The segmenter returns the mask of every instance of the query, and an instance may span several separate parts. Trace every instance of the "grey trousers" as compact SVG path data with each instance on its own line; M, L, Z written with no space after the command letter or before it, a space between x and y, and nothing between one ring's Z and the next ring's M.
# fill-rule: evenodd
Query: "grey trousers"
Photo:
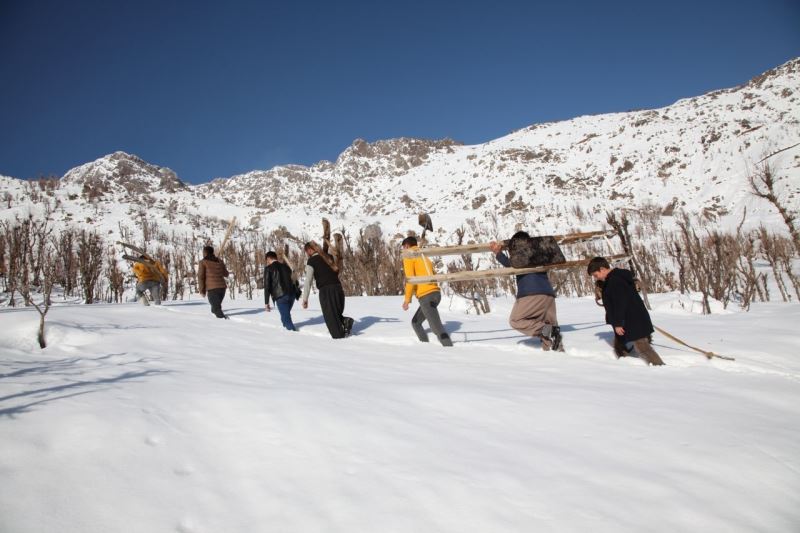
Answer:
M145 294L145 290L149 290L152 299L155 305L160 305L161 301L160 297L161 283L158 281L146 281L137 283L136 288L136 298L138 299Z
M511 312L509 319L509 325L516 330L526 335L533 337L539 337L545 324L558 325L556 310L556 302L552 295L532 295L524 296L516 300ZM550 339L542 339L543 348L549 349Z
M452 346L452 342L449 336L445 331L438 312L437 307L441 301L441 293L437 291L419 298L420 307L415 313L412 319L412 327L421 342L429 342L427 333L423 327L423 322L427 320L431 329L443 346Z

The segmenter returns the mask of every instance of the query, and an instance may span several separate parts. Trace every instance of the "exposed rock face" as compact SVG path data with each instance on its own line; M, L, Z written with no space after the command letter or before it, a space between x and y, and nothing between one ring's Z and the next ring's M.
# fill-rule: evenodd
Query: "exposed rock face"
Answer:
M440 225L459 226L466 218L485 219L497 214L503 227L520 224L543 231L562 231L576 225L575 213L600 226L607 210L649 207L667 217L682 209L716 218L741 219L745 206L750 221L775 211L749 193L748 176L757 162L772 154L781 153L769 159L778 177L777 194L790 210L800 211L800 147L791 148L800 138L800 59L795 59L736 87L678 101L661 109L578 117L567 121L534 125L482 144L466 146L452 140L391 139L373 142L357 139L333 161L322 161L312 166L286 165L215 180L201 185L187 186L170 170L149 163L120 151L69 171L61 180L61 191L40 187L37 194L55 199L67 211L66 220L86 220L86 200L92 201L92 220L122 218L119 213L168 218L170 223L199 228L198 217L228 218L236 213L240 220L253 220L262 228L285 226L298 235L317 224L320 214L363 227L380 220L387 232L408 227L419 211L435 212ZM5 179L5 206L19 206L22 217L26 194L33 199L34 190L17 180Z
M118 151L90 163L84 164L69 171L61 180L66 184L80 184L83 188L84 194L91 198L99 197L109 193L123 193L132 198L158 191L170 193L189 188L177 176L172 170L147 163L137 156Z

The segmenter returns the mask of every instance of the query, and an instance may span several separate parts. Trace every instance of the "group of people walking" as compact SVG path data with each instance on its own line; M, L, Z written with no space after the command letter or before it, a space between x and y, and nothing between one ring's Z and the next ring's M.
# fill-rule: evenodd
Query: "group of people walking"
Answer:
M338 339L350 336L355 319L344 315L345 297L335 262L311 241L303 246L307 257L303 289L293 277L291 268L279 260L275 251L266 252L263 282L266 312L270 312L273 304L278 311L283 328L296 331L291 315L294 302L300 299L304 310L308 307L311 284L315 283L325 324L332 338ZM649 314L637 290L631 271L612 267L604 257L594 257L587 266L587 273L600 287L606 322L612 326L614 334L614 352L617 357L633 355L652 365L664 365L649 341L654 330ZM564 351L563 339L558 321L554 290L546 271L516 275L517 292L515 302L509 317L509 325L524 335L539 339L543 350ZM451 347L453 343L442 323L438 310L442 297L438 283L432 282L415 284L406 281L402 308L407 311L414 296L420 305L411 319L412 327L420 342L430 342L424 322L442 346ZM209 300L212 314L219 318L227 318L221 306L226 290L225 279L229 274L223 261L215 255L213 246L205 246L198 270L198 292ZM148 289L156 303L160 303L159 292L161 281L166 279L166 272L156 260L135 263L134 270L138 280L137 295L146 300L144 293ZM403 258L403 268L406 279L434 274L432 261L423 255ZM492 241L489 246L497 261L507 268L512 263L500 243ZM402 250L415 251L419 249L417 239L412 236L402 240ZM518 232L512 238L529 238L526 232Z

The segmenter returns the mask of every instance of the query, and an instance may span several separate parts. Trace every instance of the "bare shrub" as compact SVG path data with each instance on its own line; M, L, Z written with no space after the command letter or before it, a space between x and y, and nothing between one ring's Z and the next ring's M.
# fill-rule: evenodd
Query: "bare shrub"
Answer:
M791 236L794 247L796 253L800 254L800 231L795 224L795 215L789 211L788 207L780 201L775 189L775 178L773 168L769 163L762 161L758 169L752 174L748 178L751 188L751 192L758 197L767 200L777 209L788 229Z
M46 347L45 332L45 318L51 306L51 295L55 281L55 252L51 236L51 230L45 221L35 221L30 217L25 220L12 226L8 221L3 223L4 242L8 247L8 262L5 270L9 297L9 306L15 306L15 293L18 292L26 305L35 307L40 317L37 339L41 349ZM37 294L42 298L38 301Z
M78 270L80 274L81 284L85 304L92 304L95 300L96 292L99 279L102 272L103 258L103 248L101 239L96 233L83 230L78 234L77 245Z
M454 293L471 302L477 314L486 314L491 311L488 299L489 289L489 284L484 280L467 280L469 281L450 282L449 285ZM460 261L452 261L447 264L447 272L462 271L473 271L478 269L480 260L474 263L472 254L461 254ZM463 245L466 231L463 225L455 230L455 234L457 239L456 245Z

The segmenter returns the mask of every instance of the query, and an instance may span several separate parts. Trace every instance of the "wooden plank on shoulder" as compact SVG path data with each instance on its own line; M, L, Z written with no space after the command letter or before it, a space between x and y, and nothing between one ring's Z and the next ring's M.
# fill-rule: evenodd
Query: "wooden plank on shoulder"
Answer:
M408 258L418 257L422 255L431 256L439 256L456 255L489 252L490 248L489 243L473 243L475 244L444 246L435 247L435 246L420 248L417 250L404 250L401 257ZM601 230L569 234L553 235L558 244L573 244L578 242L582 242L598 238L610 238L616 235L613 231ZM505 247L508 241L501 241L501 244Z
M472 271L465 271L442 274L438 274L427 276L416 276L407 278L407 282L413 284L446 282L469 281L502 277L506 276L545 272L552 270L562 270L585 266L589 263L590 259L581 259L583 260L568 261L563 263L524 268L503 268ZM624 260L630 257L624 254L606 257L610 262Z

